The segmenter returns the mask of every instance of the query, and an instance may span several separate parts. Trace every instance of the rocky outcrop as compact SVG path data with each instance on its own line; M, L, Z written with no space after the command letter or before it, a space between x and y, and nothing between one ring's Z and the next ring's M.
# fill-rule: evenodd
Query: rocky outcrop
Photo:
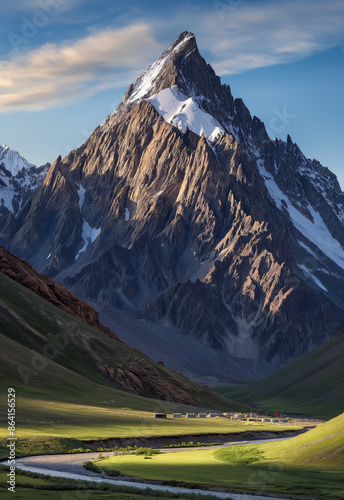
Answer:
M189 405L197 405L196 399L190 395L187 391L177 386L172 376L170 380L162 377L158 370L148 363L145 359L137 357L128 364L121 364L117 370L106 365L100 365L99 369L103 375L107 375L128 391L145 396L154 393L158 399L182 403Z
M97 311L88 304L66 289L60 284L50 279L49 277L36 272L29 263L16 257L2 247L0 247L0 272L22 285L62 310L80 320L110 336L121 342L120 340L111 330L100 323Z

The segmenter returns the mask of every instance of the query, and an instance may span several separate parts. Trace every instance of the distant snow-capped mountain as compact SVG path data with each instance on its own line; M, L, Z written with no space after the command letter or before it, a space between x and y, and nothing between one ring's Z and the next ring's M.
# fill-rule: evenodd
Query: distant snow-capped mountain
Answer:
M48 164L38 167L30 163L16 151L5 146L0 146L0 215L4 216L9 213L16 214L36 192L44 178L50 165Z

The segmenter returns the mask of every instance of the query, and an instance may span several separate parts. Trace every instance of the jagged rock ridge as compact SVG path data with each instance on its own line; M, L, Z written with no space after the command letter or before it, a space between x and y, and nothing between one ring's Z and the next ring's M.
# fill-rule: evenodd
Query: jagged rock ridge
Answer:
M80 148L54 162L34 198L1 233L2 243L95 305L109 324L118 326L124 338L149 353L198 376L207 374L220 378L263 374L326 340L343 324L344 246L344 196L334 175L316 161L307 159L288 135L287 142L269 139L263 123L249 113L241 99L234 99L228 86L223 84L199 53L195 38L191 33L183 32L174 43L128 90L121 104ZM179 353L171 350L171 342L181 346Z

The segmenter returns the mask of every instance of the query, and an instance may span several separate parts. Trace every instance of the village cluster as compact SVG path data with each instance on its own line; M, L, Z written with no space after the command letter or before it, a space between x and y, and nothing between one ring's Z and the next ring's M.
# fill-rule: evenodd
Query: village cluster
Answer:
M279 418L275 417L271 418L266 416L259 416L254 413L247 414L239 413L221 413L211 412L207 413L205 412L203 413L187 413L184 415L180 413L173 413L171 418L226 418L231 420L252 421L257 421L275 423L287 423L291 421L287 418ZM153 418L159 418L164 419L168 418L168 415L164 413L155 413Z

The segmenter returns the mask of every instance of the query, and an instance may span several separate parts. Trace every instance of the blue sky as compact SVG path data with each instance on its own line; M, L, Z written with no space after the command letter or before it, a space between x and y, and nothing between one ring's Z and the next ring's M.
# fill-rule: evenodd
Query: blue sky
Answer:
M16 149L30 161L37 164L52 161L60 154L64 156L72 149L80 145L119 103L127 87L185 29L195 33L201 53L225 82L229 84L235 97L242 97L251 112L263 119L271 136L285 139L288 132L308 158L316 158L336 173L344 188L343 94L344 80L344 0L262 0L166 1L126 2L102 0L17 0L2 6L0 25L0 143Z

